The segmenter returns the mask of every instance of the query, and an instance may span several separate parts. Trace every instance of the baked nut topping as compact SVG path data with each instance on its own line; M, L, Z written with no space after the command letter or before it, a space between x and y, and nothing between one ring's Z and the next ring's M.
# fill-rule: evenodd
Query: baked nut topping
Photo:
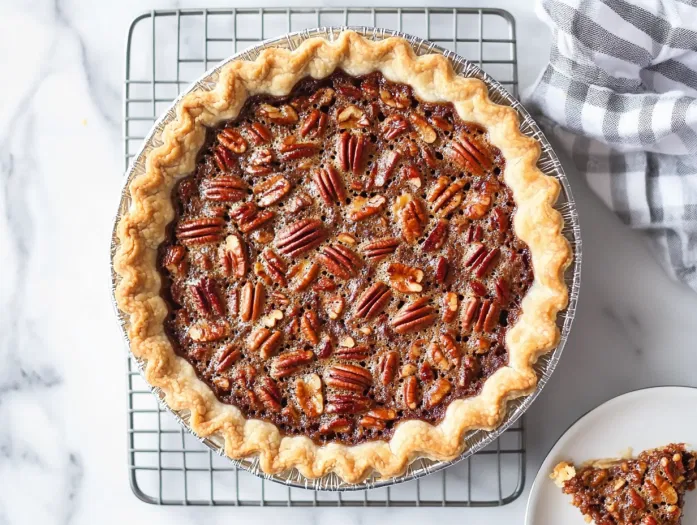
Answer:
M561 463L556 466L551 476L566 494L572 495L572 502L589 521L599 524L680 525L686 492L694 489L697 482L697 453L689 450L682 444L671 444L664 447L642 452L636 459L602 460L577 468L568 463Z
M237 406L246 416L270 421L288 435L307 435L318 442L337 441L349 444L390 437L399 421L419 419L437 424L452 401L478 394L487 378L507 363L506 332L519 316L521 300L534 278L527 247L508 226L517 207L502 178L505 160L482 127L460 120L451 104L422 102L407 85L387 82L379 72L357 79L339 71L323 80L301 80L286 98L258 95L248 99L237 118L210 130L193 174L180 181L172 197L177 216L161 249L160 267L165 283L162 295L171 307L165 330L178 353L189 361L222 402Z
M345 29L327 38L306 38L296 47L268 47L250 61L237 59L221 65L213 84L202 81L181 97L151 136L130 174L117 226L113 267L114 293L133 355L147 364L143 372L147 383L163 391L171 408L192 413L188 425L198 436L225 439L225 453L234 460L255 456L265 474L294 470L312 480L333 473L348 483L358 483L372 472L385 479L402 474L412 460L423 457L455 458L468 443L460 438L469 430L497 428L510 400L530 394L539 382L533 362L560 342L558 315L568 304L569 291L563 276L574 255L563 233L563 216L554 207L562 185L539 168L540 144L508 100L501 106L489 98L485 81L456 74L447 56L416 53L409 41L395 37L367 38ZM395 263L422 271L420 279L391 279L387 269ZM358 367L350 377L361 391L328 386L324 378L345 382L345 366ZM666 504L666 514L679 513L679 504ZM422 291L401 292L392 285L412 287ZM353 78L341 70L370 73ZM654 497L662 491L655 485L646 489Z

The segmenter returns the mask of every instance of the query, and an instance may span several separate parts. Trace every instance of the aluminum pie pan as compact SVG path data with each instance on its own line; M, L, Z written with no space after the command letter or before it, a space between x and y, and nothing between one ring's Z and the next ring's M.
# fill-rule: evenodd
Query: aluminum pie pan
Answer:
M372 40L381 40L394 36L402 37L410 43L417 55L437 53L449 59L456 73L462 76L478 78L487 85L490 99L496 103L512 107L519 113L521 133L536 139L542 146L538 167L544 173L557 179L562 187L555 207L562 215L565 222L563 233L570 243L573 253L573 260L564 276L569 290L569 305L558 316L557 321L561 334L558 346L552 351L539 358L534 367L538 377L536 389L529 395L508 402L503 422L494 431L472 430L465 435L463 452L451 461L439 461L420 458L411 463L401 476L385 479L374 473L360 483L350 484L343 481L334 473L315 479L305 478L295 469L278 474L267 474L262 471L257 458L231 459L224 455L224 441L218 436L200 437L188 425L190 413L174 410L164 402L164 394L158 387L149 387L163 408L170 412L178 422L202 443L218 455L225 457L236 466L262 478L292 487L328 491L349 491L379 488L409 481L434 473L469 457L492 443L524 414L547 383L559 360L568 338L575 314L579 291L582 251L578 214L569 183L558 158L537 124L519 102L501 85L477 66L451 51L420 38L397 31L370 27L345 27L341 26L310 29L286 34L280 37L264 41L232 56L208 71L178 96L164 114L154 124L128 169L121 192L112 234L110 256L112 301L127 348L130 353L130 342L127 332L128 320L116 303L115 290L119 278L114 269L114 255L118 247L117 224L130 206L129 183L138 175L145 171L145 160L150 151L161 144L161 134L164 127L176 118L175 109L183 96L195 90L211 90L215 87L221 68L233 60L255 60L262 50L273 47L294 49L307 39L317 37L333 40L344 30L350 29ZM142 375L146 363L131 354Z

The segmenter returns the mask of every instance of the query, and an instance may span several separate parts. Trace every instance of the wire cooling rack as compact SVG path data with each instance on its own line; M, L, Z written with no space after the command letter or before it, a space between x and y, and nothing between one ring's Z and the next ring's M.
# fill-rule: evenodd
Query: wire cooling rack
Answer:
M246 8L240 9L180 10L153 11L138 16L131 24L127 37L124 101L124 152L126 168L157 117L166 110L179 93L214 64L261 41L284 33L322 26L372 26L393 29L426 39L455 52L483 68L516 97L518 88L515 28L514 19L507 11L495 9L399 8ZM436 506L473 507L500 506L515 500L523 491L525 480L525 433L523 417L485 449L457 464L426 477L389 487L351 492L322 492L288 487L259 478L215 454L181 426L171 414L161 406L142 378L137 365L129 354L127 366L129 474L131 486L137 497L149 503L166 505L300 506L432 507Z

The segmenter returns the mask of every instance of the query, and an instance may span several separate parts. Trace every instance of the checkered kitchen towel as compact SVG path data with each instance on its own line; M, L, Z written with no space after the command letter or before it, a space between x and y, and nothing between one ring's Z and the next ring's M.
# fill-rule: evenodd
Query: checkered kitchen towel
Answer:
M670 274L697 290L697 0L540 0L537 5L538 15L552 28L554 40L549 64L527 97L526 104L532 111L543 115L542 123L555 135L596 194L630 226L647 232Z

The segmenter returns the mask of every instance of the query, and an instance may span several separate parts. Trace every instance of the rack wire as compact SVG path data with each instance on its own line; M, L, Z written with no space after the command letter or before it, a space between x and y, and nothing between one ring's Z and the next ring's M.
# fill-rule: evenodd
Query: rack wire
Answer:
M124 152L126 168L157 117L166 110L177 95L213 65L229 56L276 35L320 26L371 26L398 30L426 39L455 52L483 68L516 97L518 92L515 21L507 11L495 9L407 8L242 8L151 11L134 18L127 35L124 98ZM180 425L170 412L163 408L141 376L137 364L128 353L127 364L128 411L128 457L130 484L136 496L149 503L164 505L187 505L364 507L477 507L500 506L515 500L523 491L525 480L525 431L523 417L485 449L448 469L405 483L381 488L351 492L321 492L284 486L249 473L214 453Z

